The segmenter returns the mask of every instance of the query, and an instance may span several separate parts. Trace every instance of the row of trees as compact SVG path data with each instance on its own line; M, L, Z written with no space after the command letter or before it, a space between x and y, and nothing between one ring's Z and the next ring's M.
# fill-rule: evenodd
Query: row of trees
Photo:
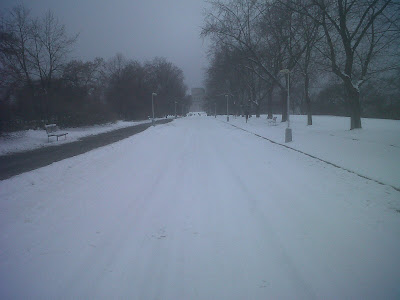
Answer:
M120 119L142 119L151 115L151 94L156 91L155 111L157 116L163 116L174 113L175 101L180 104L180 112L189 105L190 99L186 94L183 71L162 57L143 63L127 59L119 53L109 60L98 58L91 61L68 60L68 55L72 50L78 36L69 36L65 28L51 12L47 12L42 18L33 18L27 8L20 4L6 14L1 21L0 38L0 116L3 129L16 129L18 124L25 124L30 120L34 125L46 122L56 122L62 126L74 126L98 123Z
M396 109L400 108L399 98L400 90L398 83L399 70L400 6L398 1L391 0L240 0L210 0L210 8L206 13L202 36L211 38L212 46L210 50L211 62L206 74L206 84L209 95L207 109L212 110L218 95L228 93L234 96L236 107L246 109L252 104L259 115L261 104L265 106L269 119L276 108L273 99L279 97L283 122L287 119L286 97L289 77L287 73L290 72L290 91L292 95L292 108L297 107L308 114L308 124L312 125L312 96L320 101L316 106L319 111L323 112L327 105L338 106L344 104L344 110L351 118L351 129L361 128L361 113L362 105L369 108L370 115L372 110L389 106L392 118ZM338 97L328 98L327 103L323 104L329 91Z

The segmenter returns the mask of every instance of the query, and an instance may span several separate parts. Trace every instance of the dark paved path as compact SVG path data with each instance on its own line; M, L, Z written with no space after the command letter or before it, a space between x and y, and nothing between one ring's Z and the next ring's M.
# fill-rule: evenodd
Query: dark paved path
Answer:
M123 128L93 136L89 136L77 141L56 146L46 147L29 151L2 156L0 156L0 180L4 180L16 175L45 166L58 161L87 152L93 149L107 145L129 137L146 129L151 126L151 123L147 123L124 128ZM173 120L171 119L166 119L155 122L158 124L164 124Z

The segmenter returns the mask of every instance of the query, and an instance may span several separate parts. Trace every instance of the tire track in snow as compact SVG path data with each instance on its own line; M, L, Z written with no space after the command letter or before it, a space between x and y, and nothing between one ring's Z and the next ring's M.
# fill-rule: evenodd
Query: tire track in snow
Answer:
M113 224L109 226L107 231L102 233L102 238L98 243L109 245L106 247L102 247L102 253L98 253L99 249L90 249L85 252L85 259L81 259L81 264L76 264L73 272L69 276L69 280L65 286L64 295L70 295L68 291L72 290L86 292L93 288L89 293L101 296L97 289L107 285L109 278L116 275L111 273L115 269L129 274L129 266L125 263L135 258L141 259L134 255L143 247L138 248L131 242L139 240L141 231L146 227L149 221L144 219L161 203L155 201L159 189L162 185L174 160L173 158L167 158L163 155L157 155L154 160L150 160L147 167L151 170L163 170L160 172L151 172L157 175L151 178L152 182L143 182L143 184L133 185L132 194L135 198L129 203L123 203L119 204L127 205L119 219ZM107 172L108 175L101 174L101 180L94 178L91 186L92 190L96 190L98 185L102 182L107 182L107 177L114 172ZM109 166L108 169L116 170L126 163L118 158L118 164ZM168 148L175 148L174 143L168 143L164 148L164 153L175 153ZM143 143L142 139L139 146L135 139L136 148L148 147L148 143ZM128 179L122 179L120 188L129 186ZM94 277L92 273L97 270ZM134 188L140 187L140 191ZM146 176L145 180L151 179ZM91 254L97 252L96 256ZM156 254L151 256L157 258ZM126 154L123 159L127 159Z
M220 147L220 159L226 159L225 166L229 166L233 170L228 174L239 175L238 182L243 182L252 191L256 191L257 199L250 194L246 197L259 205L254 208L255 214L267 216L266 223L272 225L265 228L277 235L280 242L304 279L311 287L317 298L328 295L338 295L338 291L344 291L346 286L350 290L355 287L349 287L346 281L342 281L341 277L348 269L357 266L353 271L357 272L365 266L362 261L365 257L352 254L351 249L356 249L362 245L371 247L369 241L362 238L360 233L365 234L366 229L370 235L369 226L353 226L354 220L365 220L365 211L361 210L351 212L344 201L332 201L321 204L321 187L327 194L335 195L336 184L319 185L315 186L311 184L315 178L326 178L328 183L336 182L336 176L341 174L338 186L361 189L360 182L367 188L368 182L353 179L347 184L348 180L353 175L346 175L346 172L332 172L322 164L303 164L296 165L296 160L312 163L313 159L303 159L294 153L290 155L289 149L281 151L277 148L263 147L263 141L259 139L245 138L236 130L231 130L226 126L227 131L223 136L229 140L229 148ZM266 172L261 172L266 165L260 157L260 147L265 149L261 151L267 160L273 158L278 160L272 167L268 166ZM289 167L291 171L284 179L278 171L275 175L273 169L280 166L287 172ZM298 176L306 177L299 182L307 183L307 179L311 179L309 187L301 188L296 180ZM247 154L249 145L255 150L254 155L250 155L245 158L234 159L242 154ZM332 217L331 212L341 212L342 222ZM362 284L355 279L350 281L361 290ZM259 175L264 176L266 187L257 180ZM308 172L313 170L315 165L319 166L320 171ZM318 224L318 229L311 228L309 224ZM332 264L333 259L327 257L336 257L338 263ZM260 194L273 198L272 200L264 199ZM331 237L330 241L325 241L325 236ZM358 278L364 278L361 271ZM379 190L384 190L379 187L373 187ZM296 181L298 184L289 184ZM354 231L350 235L350 229ZM247 141L245 145L242 140Z
M239 187L235 191L241 195L239 199L246 199L245 203L246 205L246 211L253 217L247 219L255 221L257 230L260 232L259 236L267 237L269 248L272 248L272 254L279 263L293 286L296 286L296 291L298 292L302 291L301 295L297 294L300 298L315 299L316 297L310 285L305 281L295 263L288 253L286 248L277 234L273 230L271 225L266 215L263 214L258 206L256 195L251 190L243 180L242 178L233 167L233 163L228 161L222 150L220 145L214 145L217 156L222 163L220 166L225 166L225 174L230 178L229 182L232 182L232 186Z

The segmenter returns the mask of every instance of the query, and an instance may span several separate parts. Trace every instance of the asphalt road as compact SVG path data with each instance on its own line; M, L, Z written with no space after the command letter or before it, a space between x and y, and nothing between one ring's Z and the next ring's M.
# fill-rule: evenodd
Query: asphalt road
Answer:
M42 148L24 152L2 156L0 156L0 180L4 180L16 175L36 169L70 157L85 153L96 148L111 144L143 131L150 127L152 123L147 123L124 128L122 128L117 130L83 138L77 141L56 146ZM164 124L173 121L170 119L156 121L157 124Z

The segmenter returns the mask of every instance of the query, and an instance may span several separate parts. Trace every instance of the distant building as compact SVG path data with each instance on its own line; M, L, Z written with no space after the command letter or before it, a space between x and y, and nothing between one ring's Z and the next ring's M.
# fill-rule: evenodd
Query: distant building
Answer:
M204 111L205 97L205 90L202 88L192 88L191 90L192 100L192 104L189 110L191 112L202 112Z

